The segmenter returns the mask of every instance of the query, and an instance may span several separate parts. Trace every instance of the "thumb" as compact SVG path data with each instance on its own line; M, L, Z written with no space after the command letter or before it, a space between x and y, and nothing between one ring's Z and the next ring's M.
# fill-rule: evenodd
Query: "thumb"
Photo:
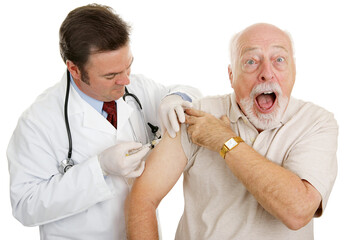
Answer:
M142 147L142 144L138 142L121 142L117 145L119 145L126 151L128 151Z
M145 161L141 161L141 162L137 169L131 172L124 177L131 178L135 178L140 176L144 170L145 166Z
M203 111L192 108L189 108L185 110L186 114L191 115L189 116L201 117L205 115L205 111L204 113Z
M193 104L191 102L187 101L183 101L181 104L181 105L184 109L191 108L192 108Z
M230 125L230 121L228 117L226 115L222 115L224 116L220 117L220 120L227 125Z
M131 155L129 158L133 158L135 159L142 160L147 154L150 150L150 147L144 147L144 148L137 152Z

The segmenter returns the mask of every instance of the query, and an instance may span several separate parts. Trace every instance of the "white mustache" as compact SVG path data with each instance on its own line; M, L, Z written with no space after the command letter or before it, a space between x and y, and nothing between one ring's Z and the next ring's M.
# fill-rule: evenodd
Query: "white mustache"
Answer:
M277 93L277 96L282 96L282 91L280 85L277 83L272 82L268 82L266 83L261 83L255 86L252 90L250 94L250 97L253 98L256 96L265 92L272 92Z

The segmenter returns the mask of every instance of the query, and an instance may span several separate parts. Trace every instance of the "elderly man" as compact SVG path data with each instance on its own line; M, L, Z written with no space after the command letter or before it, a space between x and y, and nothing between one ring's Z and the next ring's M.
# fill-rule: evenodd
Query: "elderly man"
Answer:
M187 126L183 125L180 134L174 139L165 136L163 140L149 157L146 169L140 178L136 180L126 203L127 234L130 239L157 239L157 230L155 210L161 200L173 186L182 173L184 173L184 188L185 208L176 233L176 239L313 239L313 218L321 215L325 208L337 173L336 151L337 147L338 126L332 114L316 105L290 97L295 79L295 65L291 40L287 34L273 25L265 24L255 24L234 36L231 45L231 64L228 69L230 81L235 93L221 96L203 98L194 104L194 109L187 109Z

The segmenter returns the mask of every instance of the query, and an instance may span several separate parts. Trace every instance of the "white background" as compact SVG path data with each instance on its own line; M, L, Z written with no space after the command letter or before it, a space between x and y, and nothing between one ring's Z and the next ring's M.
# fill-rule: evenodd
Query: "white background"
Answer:
M315 220L315 239L360 239L358 216L360 212L359 182L360 159L358 154L360 133L358 124L359 110L358 96L360 84L359 37L360 10L355 1L346 0L338 1L325 0L279 1L256 0L240 1L199 1L193 0L171 1L128 1L115 0L97 2L113 7L120 16L132 25L132 49L135 60L133 66L133 73L141 73L165 85L176 83L189 84L201 89L204 95L213 95L231 92L227 74L229 40L234 33L254 23L267 22L289 31L294 38L297 67L297 79L292 96L316 103L334 113L340 128L338 155L339 170L337 179L325 213L321 218ZM66 67L60 57L58 43L58 30L67 13L74 8L92 2L67 0L57 1L19 1L13 0L2 3L0 13L1 100L0 175L1 196L0 201L0 239L39 239L38 228L25 227L12 217L9 196L9 180L6 155L6 148L19 116L43 90L59 81ZM160 213L164 239L172 239L183 208L181 182L163 201L160 206Z

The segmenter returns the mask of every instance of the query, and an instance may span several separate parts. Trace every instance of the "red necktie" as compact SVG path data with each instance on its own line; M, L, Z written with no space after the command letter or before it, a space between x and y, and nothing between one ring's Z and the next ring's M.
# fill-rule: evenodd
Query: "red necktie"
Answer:
M117 127L117 116L116 105L115 101L110 101L112 102L104 102L103 106L103 110L108 113L107 119L116 129Z

